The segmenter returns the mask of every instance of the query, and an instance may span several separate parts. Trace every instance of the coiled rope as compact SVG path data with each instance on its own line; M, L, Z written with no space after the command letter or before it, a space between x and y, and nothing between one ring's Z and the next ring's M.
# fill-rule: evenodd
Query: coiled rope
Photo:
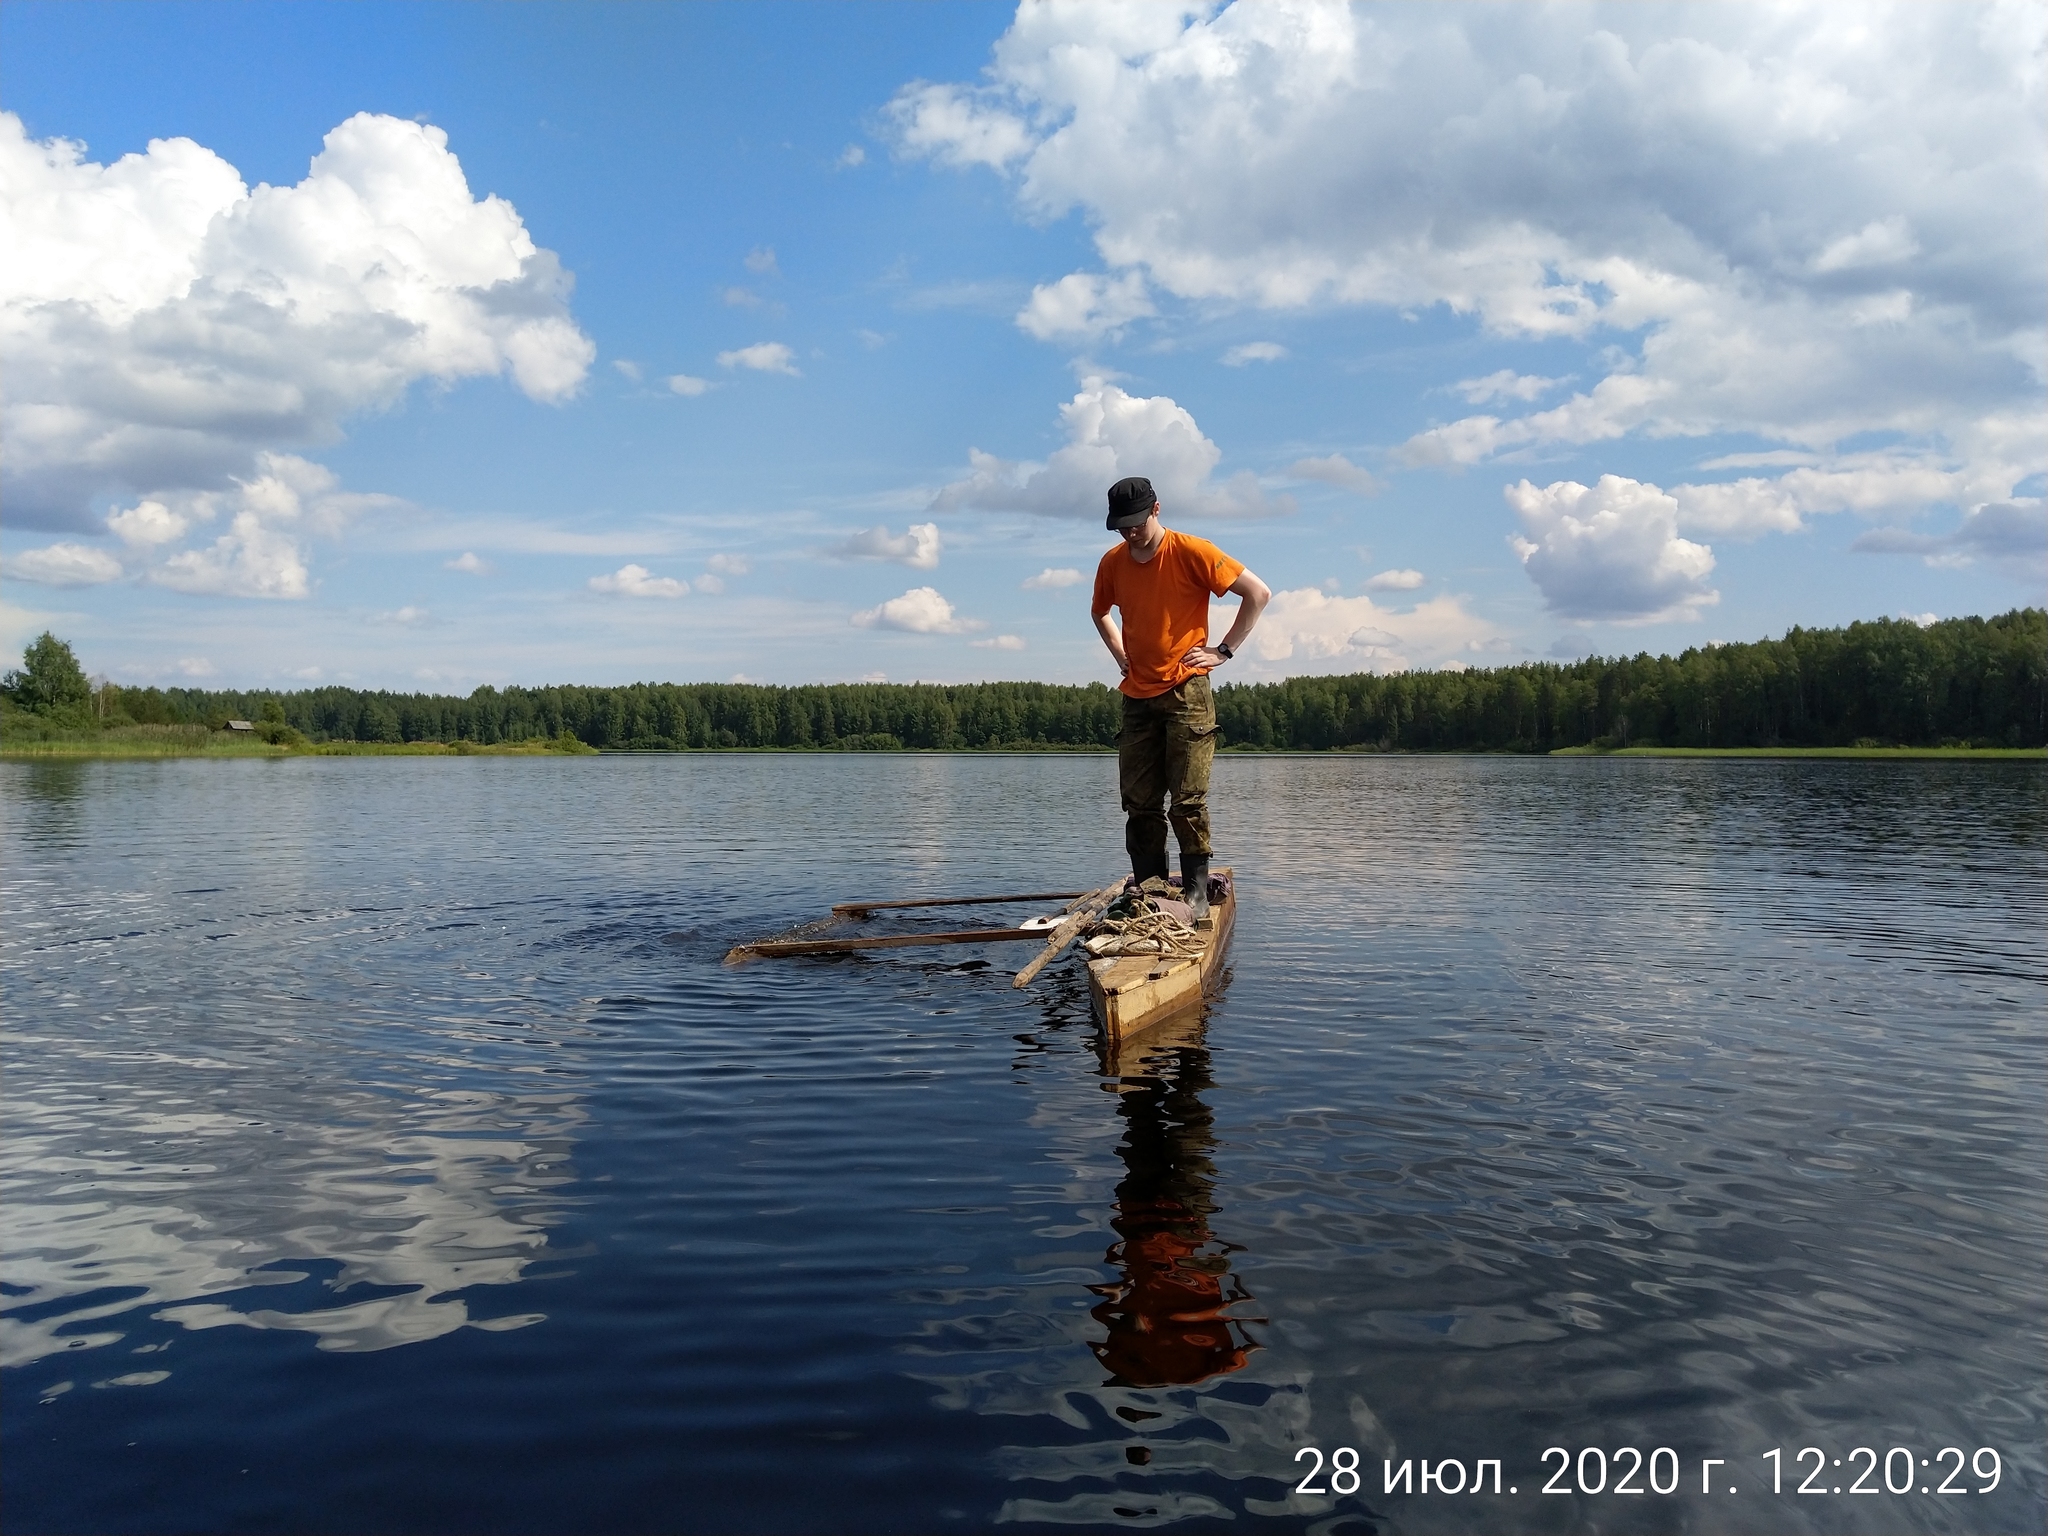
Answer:
M1202 937L1196 930L1175 917L1146 905L1125 917L1103 919L1091 939L1109 936L1117 941L1114 947L1088 942L1089 953L1102 957L1113 955L1150 955L1194 959L1200 958L1205 949Z

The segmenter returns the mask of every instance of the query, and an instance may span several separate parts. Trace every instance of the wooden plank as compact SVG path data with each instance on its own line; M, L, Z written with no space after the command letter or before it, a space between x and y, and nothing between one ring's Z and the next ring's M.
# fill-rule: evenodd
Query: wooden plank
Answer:
M1024 988L1053 959L1072 943L1086 925L1095 920L1125 886L1126 882L1122 876L1108 885L1079 899L1070 916L1051 932L1045 949L1026 966L1013 980L1013 988Z
M982 904L1017 903L1075 899L1092 893L1086 892L1062 891L1057 892L919 899L895 899L835 903L831 910L838 915L892 909Z
M872 949L1018 941L1044 939L1045 929L1010 928L871 936L861 938L770 940L738 945L729 950L725 958L729 962L759 957L779 957L841 953Z
M1120 1038L1199 1001L1203 991L1203 975L1198 961L1174 958L1137 973L1114 988L1103 987L1104 1022L1112 1034Z

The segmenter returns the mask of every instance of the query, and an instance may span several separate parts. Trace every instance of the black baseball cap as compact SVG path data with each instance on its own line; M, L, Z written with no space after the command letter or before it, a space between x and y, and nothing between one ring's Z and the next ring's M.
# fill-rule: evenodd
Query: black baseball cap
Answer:
M1135 527L1145 522L1158 502L1150 480L1134 476L1121 479L1109 488L1106 527L1113 532Z

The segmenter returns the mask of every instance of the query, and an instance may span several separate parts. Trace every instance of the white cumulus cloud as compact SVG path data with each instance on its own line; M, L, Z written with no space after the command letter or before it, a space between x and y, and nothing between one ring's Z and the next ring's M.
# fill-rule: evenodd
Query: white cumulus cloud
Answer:
M1639 428L1660 426L1656 412L1677 387L1669 380L1630 372L1606 377L1591 390L1548 410L1517 418L1502 418L1491 414L1468 417L1417 434L1401 446L1400 458L1413 465L1459 466L1472 464L1511 450L1554 443L1583 444L1620 438Z
M1416 569L1385 569L1368 578L1364 585L1371 591L1404 591L1417 589L1425 583L1425 575Z
M1039 340L1092 340L1119 330L1134 320L1156 314L1141 273L1129 272L1115 278L1091 273L1073 273L1049 285L1036 285L1028 301L1015 317L1016 325Z
M1894 215L1888 218L1873 221L1854 233L1845 235L1828 244L1811 263L1813 271L1820 274L1895 266L1919 254L1920 246L1904 216Z
M981 622L958 618L952 604L934 588L925 586L912 589L871 609L853 613L850 622L856 627L889 629L922 634L961 634L985 627Z
M890 108L899 152L1004 175L1029 219L1084 218L1105 268L1202 307L1301 312L1313 306L1372 305L1412 312L1440 305L1504 339L1613 341L1592 384L1550 409L1518 413L1561 380L1507 370L1457 386L1491 412L1440 425L1407 444L1408 461L1454 465L1545 445L1736 432L1823 450L1880 432L1998 482L1979 500L2004 501L2039 464L2038 425L2026 450L1997 422L2039 416L2048 354L2048 223L2012 213L2048 203L2042 10L2036 3L1862 5L1849 25L1840 6L1348 6L1309 0L1242 0L1234 5L1020 5L980 82L906 85Z
M1020 651L1026 648L1026 642L1019 636L1012 634L1000 634L986 639L971 641L969 645L973 648L1007 651Z
M885 525L861 530L830 549L827 553L838 559L868 559L893 561L918 570L936 569L940 562L942 543L939 527L934 523L909 525L902 535L891 535Z
M1769 532L1794 532L1805 526L1798 501L1779 481L1747 476L1734 482L1677 485L1670 489L1678 508L1679 524L1686 529L1742 539Z
M670 391L680 396L689 397L701 396L714 386L711 381L701 377L685 374L676 374L667 377L666 384Z
M1799 531L1811 515L1847 512L1872 520L1909 521L1937 507L1977 508L1999 503L2012 476L1931 453L1888 451L1815 456L1775 478L1751 476L1727 482L1675 485L1669 489L1679 506L1679 528L1747 540L1767 533Z
M1326 483L1365 496L1377 495L1384 487L1368 470L1354 464L1342 455L1301 458L1288 466L1287 473L1295 478Z
M1222 355L1221 360L1226 366L1239 367L1252 362L1271 362L1283 359L1289 355L1288 349L1277 343L1261 341L1232 346Z
M489 562L470 551L464 551L462 554L443 563L445 568L467 574L480 575L488 573L492 568Z
M234 514L228 532L216 538L210 546L186 550L174 555L153 573L153 580L164 586L191 594L276 599L298 599L309 595L310 575L301 545L289 534L265 522L259 512L247 509Z
M634 598L651 598L672 599L684 596L690 589L688 584L675 578L657 577L637 563L628 563L612 574L593 577L588 582L589 589L603 594Z
M1079 584L1084 578L1082 572L1073 568L1054 568L1048 567L1023 581L1020 586L1026 590L1059 590Z
M950 85L918 81L902 89L888 106L899 144L909 153L929 155L947 164L1003 167L1030 151L1035 139L1024 122L973 92Z
M115 512L106 519L109 529L130 546L151 548L176 541L184 536L191 524L190 516L173 510L157 499L145 499L132 508Z
M508 374L534 400L558 401L578 389L596 353L567 312L569 280L552 252L536 247L512 205L497 197L474 198L442 129L365 112L335 127L297 186L247 188L232 165L189 138L162 139L107 166L90 162L71 140L30 140L18 116L0 111L0 345L7 357L5 493L15 525L86 528L95 494L219 490L258 473L258 456L294 445L335 442L349 416L394 403L414 381Z
M751 570L751 563L746 556L723 553L714 553L706 562L709 570L720 575L737 577L749 574Z
M2010 575L2038 583L2048 579L2048 503L2036 497L1974 507L1949 535L1928 535L1897 528L1874 529L1860 536L1851 547L1861 552L1919 555L1926 564L1939 568L1959 568L1987 559L2003 568Z
M131 561L141 561L148 581L191 594L266 599L299 599L311 593L310 540L337 537L365 510L400 505L391 497L343 492L331 470L292 454L258 453L249 476L235 479L228 490L169 490L109 516L106 524L129 545ZM204 544L178 550L169 547L180 538L225 522L227 529Z
M721 366L800 377L801 373L794 363L794 353L790 347L780 342L765 342L717 354L717 361ZM701 391L678 391L688 393Z
M3 573L15 579L59 587L77 587L103 584L119 579L125 572L120 560L103 549L66 542L26 551L8 558Z
M1506 642L1497 627L1467 610L1460 599L1445 595L1400 612L1381 605L1369 596L1343 597L1310 587L1277 591L1250 639L1250 649L1268 672L1298 673L1344 671L1394 672L1439 665L1462 657L1495 652Z
M1562 379L1517 374L1511 369L1503 369L1486 376L1458 381L1454 387L1471 404L1483 404L1495 399L1512 399L1526 402L1532 401L1566 381Z
M1125 476L1142 475L1151 480L1168 523L1176 516L1257 516L1293 510L1291 497L1267 497L1254 476L1244 471L1219 484L1211 478L1223 451L1202 433L1191 414L1168 396L1136 397L1099 377L1091 377L1061 410L1069 441L1042 464L1005 460L976 448L969 451L971 475L944 488L930 505L934 512L970 508L1101 519L1108 487Z
M1718 594L1705 584L1716 563L1709 547L1678 537L1678 501L1655 485L1609 474L1592 487L1561 480L1539 489L1526 479L1503 490L1525 530L1509 540L1553 611L1566 618L1634 623L1697 617L1700 609L1718 601Z

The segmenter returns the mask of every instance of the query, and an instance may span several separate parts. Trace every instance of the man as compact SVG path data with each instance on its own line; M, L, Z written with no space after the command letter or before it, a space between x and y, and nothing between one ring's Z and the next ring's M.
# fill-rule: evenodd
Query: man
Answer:
M1183 895L1199 918L1206 916L1211 836L1206 800L1217 727L1209 671L1229 661L1249 636L1272 595L1266 584L1211 543L1163 527L1157 498L1148 479L1129 476L1109 488L1107 527L1123 537L1099 562L1092 604L1093 622L1122 673L1123 719L1119 745L1119 781L1132 873L1141 884L1156 879L1164 889L1168 872L1166 833L1170 821L1180 847ZM1227 592L1242 598L1235 623L1217 645L1208 644L1210 598ZM1121 625L1108 614L1119 609Z

